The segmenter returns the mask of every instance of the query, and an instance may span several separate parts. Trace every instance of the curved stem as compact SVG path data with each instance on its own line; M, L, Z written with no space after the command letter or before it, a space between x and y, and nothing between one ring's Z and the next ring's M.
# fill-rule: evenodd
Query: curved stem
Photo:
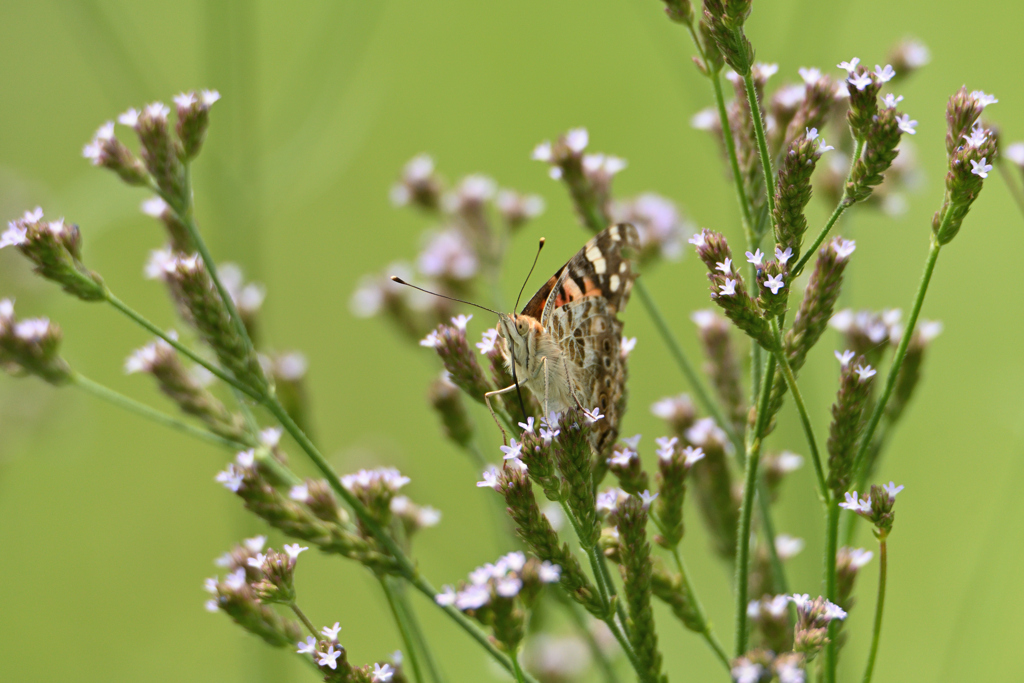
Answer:
M765 184L768 211L773 230L775 226L775 218L774 214L775 204L775 181L771 165L771 160L767 145L764 122L762 118L761 111L753 78L752 72L748 70L744 78L745 89L753 123L755 136L761 161Z
M735 655L740 656L746 651L747 637L747 605L751 524L753 501L757 488L758 468L761 446L761 435L763 431L774 377L776 358L770 354L763 382L754 429L749 433L746 455L744 484L737 535L737 543L735 583L736 608L735 623Z
M689 579L687 570L678 546L672 547L672 552L677 568L680 573L685 592L693 600L693 606L702 627L701 634L718 659L729 669L732 667L727 653L711 627L703 607Z
M844 194L823 228L819 233L810 247L806 249L794 267L791 271L793 277L799 276L808 261L826 238L833 227L845 210L854 204ZM855 166L863 152L865 145L865 140L856 140L846 183L850 181Z
M557 595L564 605L569 616L580 636L587 644L593 658L597 663L607 683L620 683L620 679L613 666L597 641L594 635L588 627L581 607L570 597L564 591L560 591Z
M769 555L769 559L774 579L776 594L786 594L790 592L784 566L778 553L775 542L776 534L771 512L769 493L763 477L759 477L758 482L757 495L760 517L765 537L765 542Z
M311 621L308 618L295 602L292 602L287 605L315 638L319 638L321 634L317 632Z
M232 450L244 450L250 445L231 440L173 417L117 392L76 372L72 376L72 384L105 401L165 426L189 435Z
M878 590L875 615L871 645L862 683L870 683L872 677L880 639L886 589L887 573L887 542L884 538L880 540L880 565Z
M513 652L511 658L514 668L513 672L517 683L525 683L525 675L518 660L518 652Z
M829 500L826 531L825 568L826 597L831 603L836 603L837 597L837 574L836 559L838 547L838 530L840 509L836 500ZM823 683L835 683L837 655L836 635L840 624L836 619L828 624L828 633L829 641L826 646L823 667L822 679Z
M403 585L395 586L395 596L399 606L405 614L408 626L416 645L423 655L427 669L434 683L444 683L445 677L423 632L413 608L406 594Z
M116 309L138 324L164 341L180 353L207 370L226 383L256 400L260 400L261 396L251 388L240 382L214 364L203 358L160 329L154 324L114 295L109 289L104 288L105 300Z
M378 579L385 595L394 620L398 628L405 647L407 657L412 669L414 683L421 683L423 679L418 659L405 613L398 604L394 588L390 585L386 576L378 575Z
M864 466L866 454L871 445L874 434L893 390L913 335L927 289L942 247L933 239L929 253L914 302L903 334L894 356L886 378L885 386L877 402L861 438L861 442L854 463L855 471ZM947 215L953 214L950 210Z
M829 495L822 464L807 409L784 350L781 333L778 322L774 319L770 322L777 349L773 352L790 392L793 396L810 449L819 487L819 491L822 501L828 501Z

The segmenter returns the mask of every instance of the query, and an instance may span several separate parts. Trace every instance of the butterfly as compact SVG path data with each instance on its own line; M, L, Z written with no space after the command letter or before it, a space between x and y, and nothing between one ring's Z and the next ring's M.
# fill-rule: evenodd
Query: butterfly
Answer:
M598 410L603 416L592 424L591 444L600 456L617 440L619 422L626 403L626 361L622 346L622 323L616 316L627 304L636 275L629 257L639 252L639 238L636 228L628 223L609 227L591 239L536 292L519 314L498 314L499 348L512 376L536 396L546 415L577 407L591 414ZM487 394L486 398L516 390L517 384Z

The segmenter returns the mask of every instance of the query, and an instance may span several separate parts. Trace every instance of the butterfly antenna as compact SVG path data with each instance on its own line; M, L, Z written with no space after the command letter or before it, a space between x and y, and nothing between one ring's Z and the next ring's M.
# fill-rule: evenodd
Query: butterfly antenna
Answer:
M518 296L513 311L518 310L521 297L539 259L539 255L545 244L545 238L541 237L539 241L538 247L535 258L527 277L522 286Z
M475 303L452 297L428 290L406 282L397 276L391 276L390 279L394 282L401 284L431 295L457 302L476 307L483 310L487 311L496 315L503 315L496 311Z

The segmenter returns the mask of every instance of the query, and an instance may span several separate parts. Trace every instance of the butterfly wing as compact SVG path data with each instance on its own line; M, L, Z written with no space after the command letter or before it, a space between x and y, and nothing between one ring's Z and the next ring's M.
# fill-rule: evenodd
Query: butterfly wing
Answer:
M618 434L619 420L625 409L626 396L625 389L626 364L621 355L622 324L615 315L626 306L635 276L628 256L639 251L639 239L636 229L630 224L619 224L608 228L591 239L529 302L523 312L532 315L539 311L539 320L559 346L577 384L574 390L581 404L587 409L599 408L605 417L593 425L592 443L600 457L613 445ZM539 299L545 292L544 305L540 310Z

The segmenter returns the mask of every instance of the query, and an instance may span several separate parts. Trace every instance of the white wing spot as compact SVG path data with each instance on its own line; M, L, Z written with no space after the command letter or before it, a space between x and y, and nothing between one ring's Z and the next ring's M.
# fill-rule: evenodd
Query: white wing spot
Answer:
M624 261L620 263L619 271L620 273L624 273L626 272L628 268L628 264Z
M595 244L587 248L585 254L587 258L593 265L597 274L602 274L606 272L606 261L600 248Z
M620 284L620 277L616 274L612 274L609 280L609 287L610 291L614 292L618 291Z
M621 237L620 236L620 232L618 226L612 226L608 231L609 235L613 241L620 241Z

